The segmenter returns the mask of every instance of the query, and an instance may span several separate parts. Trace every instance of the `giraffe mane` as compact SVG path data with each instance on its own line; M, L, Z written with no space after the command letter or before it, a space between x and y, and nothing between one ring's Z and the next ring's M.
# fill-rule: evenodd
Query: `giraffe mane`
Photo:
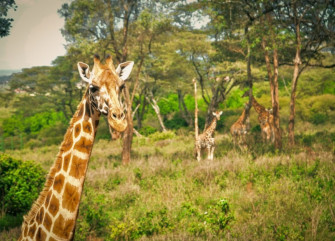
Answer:
M62 148L67 139L67 135L70 129L71 131L75 122L74 120L77 113L79 113L80 109L83 108L83 100L87 98L88 90L88 86L81 102L78 106L74 116L71 120L70 123L69 127L66 132L64 139L60 146L59 151L56 157L56 160L54 164L50 169L49 173L47 174L46 181L44 185L43 189L40 193L39 196L32 205L32 206L28 214L24 215L23 220L22 230L24 230L25 226L35 217L41 206L45 201L48 192L53 184L57 167L62 160L62 156L63 150Z

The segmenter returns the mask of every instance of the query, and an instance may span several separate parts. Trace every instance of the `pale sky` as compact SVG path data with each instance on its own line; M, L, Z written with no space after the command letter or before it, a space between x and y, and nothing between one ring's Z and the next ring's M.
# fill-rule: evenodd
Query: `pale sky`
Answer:
M10 31L10 35L0 39L0 69L14 69L29 68L33 66L38 66L51 65L51 62L58 56L64 55L66 51L64 47L65 41L60 31L64 24L64 19L59 16L57 12L63 3L70 2L67 0L16 0L17 10L9 12L9 17L13 18L12 27Z

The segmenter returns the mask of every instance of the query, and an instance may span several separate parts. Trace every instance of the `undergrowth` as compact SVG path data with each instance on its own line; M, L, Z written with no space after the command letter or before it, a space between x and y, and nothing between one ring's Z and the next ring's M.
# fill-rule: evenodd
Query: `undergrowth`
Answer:
M122 166L120 158L121 146L119 141L109 142L101 139L95 144L89 166L76 227L76 240L210 240L333 240L335 236L335 197L334 134L317 132L297 136L297 145L293 148L288 146L285 138L283 151L277 151L270 145L265 145L256 138L250 140L251 146L247 149L240 149L232 144L229 135L216 135L217 145L214 160L197 162L193 155L193 136L177 136L173 133L157 135L154 140L149 138L135 138L133 145L133 160L128 166ZM50 163L50 153L54 148L34 149L35 154L40 152L45 163ZM10 153L14 155L30 156L31 154L23 151ZM0 237L8 237L8 232L3 232ZM19 234L14 232L11 237Z

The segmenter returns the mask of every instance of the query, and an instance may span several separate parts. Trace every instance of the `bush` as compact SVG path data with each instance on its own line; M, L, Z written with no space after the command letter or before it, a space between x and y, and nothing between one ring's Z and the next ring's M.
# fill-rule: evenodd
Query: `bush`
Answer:
M142 127L139 131L140 133L146 136L147 136L156 132L157 130L156 128L149 126L146 126Z
M178 129L183 127L187 127L188 125L186 121L181 117L180 113L175 113L177 114L174 114L173 118L169 120L164 120L164 125L165 123L166 128L171 129Z
M324 124L329 119L327 115L322 113L316 113L312 115L310 119L311 123L316 124L314 125Z
M32 161L28 161L24 162L23 161L14 159L6 155L0 155L0 203L6 214L15 215L24 213L29 210L33 202L38 196L42 188L45 181L45 176L46 172L42 168L41 166L36 164Z
M217 236L221 236L229 226L234 219L234 215L231 213L228 201L225 199L221 199L217 201L210 204L206 205L205 210L201 210L189 203L184 203L181 208L178 218L180 220L184 219L188 219L187 229L191 234L198 235L202 235L206 233L211 233Z
M164 132L156 132L149 136L149 138L150 138L154 141L162 140L171 139L175 137L176 136L174 132L172 131L168 131Z

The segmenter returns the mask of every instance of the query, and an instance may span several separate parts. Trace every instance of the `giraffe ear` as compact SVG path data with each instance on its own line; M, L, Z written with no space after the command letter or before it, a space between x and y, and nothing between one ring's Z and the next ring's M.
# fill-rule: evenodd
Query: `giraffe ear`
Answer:
M121 80L122 79L124 81L128 78L133 68L134 62L132 61L129 61L122 63L117 67L116 72L119 76Z
M86 64L82 62L78 62L78 64L77 65L80 76L82 79L84 81L90 84L92 82L90 70L89 72L89 66Z
M221 116L223 112L224 111L220 111L219 114L219 116Z

